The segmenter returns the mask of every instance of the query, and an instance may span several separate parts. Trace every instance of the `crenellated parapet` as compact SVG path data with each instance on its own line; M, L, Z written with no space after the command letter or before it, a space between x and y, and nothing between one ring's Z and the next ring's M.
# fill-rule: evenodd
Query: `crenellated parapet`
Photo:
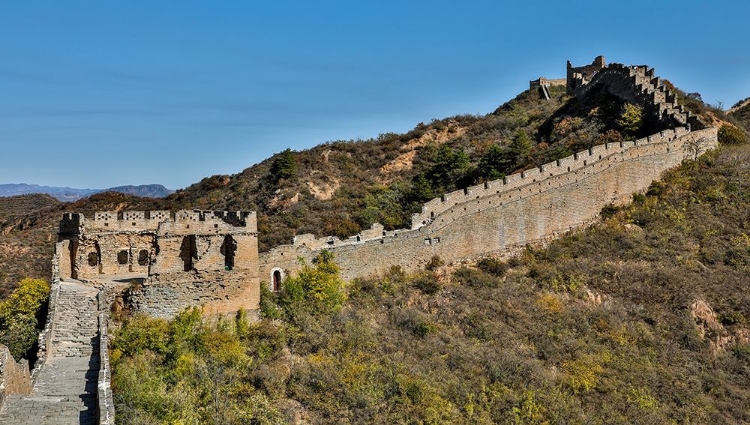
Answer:
M83 232L155 232L161 227L168 225L172 227L188 226L194 222L193 228L202 227L215 232L215 229L245 228L249 231L257 231L257 220L255 212L227 211L186 210L174 211L105 211L95 212L92 220L86 220L82 214L74 213L66 213L61 221L60 234L73 234Z
M293 244L279 246L259 256L261 278L272 283L278 270L287 275L300 269L299 257L310 262L321 249L333 251L344 278L348 280L376 273L384 273L395 264L410 272L423 267L435 254L447 262L490 254L506 254L527 244L554 238L572 229L577 229L594 221L603 207L608 204L622 204L629 201L634 193L644 190L665 171L716 146L717 142L715 127L689 133L683 126L636 140L596 146L554 162L500 179L446 194L425 204L421 213L413 215L412 229L399 229L368 238L349 238L345 240L309 235L297 236Z
M606 61L604 56L597 56L591 64L574 68L569 60L567 63L566 89L569 94L573 94L575 90L584 85L588 84L594 76L606 66Z
M635 146L639 146L668 143L689 133L685 127L665 130L653 135L633 141L625 141L618 143L609 143L595 146L591 148L561 159L499 179L472 186L445 194L424 204L421 212L412 215L412 229L417 229L432 222L441 214L457 206L490 197L494 197L512 194L521 187L557 176L570 173L575 173L600 160L613 154L626 152Z
M129 297L133 308L153 315L167 317L190 305L203 305L208 312L219 312L256 309L259 301L257 216L255 212L227 211L183 210L179 211L102 211L94 213L92 219L86 219L83 214L65 213L61 219L59 237L63 252L59 256L60 274L63 279L71 278L92 282L137 279L143 283L141 288L132 292Z

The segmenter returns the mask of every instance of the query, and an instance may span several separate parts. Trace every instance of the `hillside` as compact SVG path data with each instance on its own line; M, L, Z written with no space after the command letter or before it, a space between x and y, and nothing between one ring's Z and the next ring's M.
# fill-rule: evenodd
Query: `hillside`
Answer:
M258 212L261 251L289 242L295 234L309 233L347 237L369 227L374 222L380 222L389 230L408 227L411 213L418 212L424 202L442 194L471 184L502 177L515 171L546 163L598 144L645 136L661 129L658 125L641 118L637 109L635 116L625 117L628 109L623 101L611 95L592 93L583 101L567 96L562 87L553 87L551 101L544 100L538 90L527 90L489 114L482 116L462 115L420 124L405 134L386 133L373 140L329 142L302 152L285 151L235 175L209 177L170 196L167 200L175 205L209 209L254 210Z
M0 222L13 217L22 217L46 208L55 206L61 203L55 198L46 194L32 194L28 195L23 195L8 197L0 197Z
M625 208L604 208L602 223L552 242L544 249L530 249L506 263L491 259L447 269L436 260L427 271L407 277L396 267L384 276L358 280L343 289L336 283L335 270L325 259L294 281L287 281L280 296L264 295L263 310L268 319L247 328L243 321L202 322L195 312L184 313L173 322L135 317L127 320L113 341L114 386L119 418L126 423L154 423L179 420L206 423L278 423L299 420L314 423L563 423L586 424L660 423L749 423L750 419L750 295L746 289L750 281L750 145L726 146L672 172ZM216 394L225 396L221 404L212 403Z
M732 108L731 108L729 112L729 116L736 120L738 124L742 126L744 130L748 133L750 133L750 98L740 102Z

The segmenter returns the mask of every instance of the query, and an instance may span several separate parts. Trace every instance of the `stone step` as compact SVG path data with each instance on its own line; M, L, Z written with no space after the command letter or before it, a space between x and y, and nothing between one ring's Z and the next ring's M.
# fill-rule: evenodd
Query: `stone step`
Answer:
M0 412L0 425L90 424L97 424L97 388L100 363L99 352L97 290L75 282L61 282L52 327L51 344L49 356L37 376L30 396L9 396L5 401Z

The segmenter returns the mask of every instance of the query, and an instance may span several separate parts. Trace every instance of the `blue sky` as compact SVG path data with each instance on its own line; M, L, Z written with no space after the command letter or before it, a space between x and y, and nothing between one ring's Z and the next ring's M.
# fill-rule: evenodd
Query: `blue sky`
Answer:
M687 91L701 93L706 102L727 107L750 95L750 2L647 1L583 2L414 1L347 2L343 1L64 1L5 1L0 6L0 153L0 182L100 188L128 184L160 183L172 188L184 187L209 175L236 173L287 147L298 150L332 140L366 138L387 132L405 132L421 122L463 113L486 114L528 87L528 81L541 76L564 77L566 59L580 66L602 53L609 62L652 65L660 75Z

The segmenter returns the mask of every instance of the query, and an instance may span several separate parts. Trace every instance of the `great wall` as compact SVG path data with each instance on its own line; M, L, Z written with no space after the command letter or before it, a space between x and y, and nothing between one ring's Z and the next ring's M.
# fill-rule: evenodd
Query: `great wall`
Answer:
M385 232L380 224L345 240L308 234L296 236L293 242L259 254L256 213L199 211L99 212L89 221L82 214L68 213L63 217L54 257L49 311L46 326L39 338L39 359L30 375L26 364L15 362L0 345L0 424L84 423L114 424L114 414L107 347L107 322L110 309L124 307L157 317L171 317L186 306L202 306L209 315L244 310L257 311L262 281L272 290L280 290L284 277L300 271L299 257L309 262L323 249L333 252L345 280L381 273L396 265L409 272L423 268L435 255L449 263L491 255L506 255L527 244L545 241L594 222L605 205L627 203L634 193L642 192L665 171L718 145L717 131L688 113L648 66L606 65L602 56L589 65L574 68L568 61L566 80L539 79L530 83L549 96L548 86L565 83L568 93L580 97L597 87L636 105L667 128L646 138L597 146L539 167L443 195L424 204L421 212L413 215L411 228Z

